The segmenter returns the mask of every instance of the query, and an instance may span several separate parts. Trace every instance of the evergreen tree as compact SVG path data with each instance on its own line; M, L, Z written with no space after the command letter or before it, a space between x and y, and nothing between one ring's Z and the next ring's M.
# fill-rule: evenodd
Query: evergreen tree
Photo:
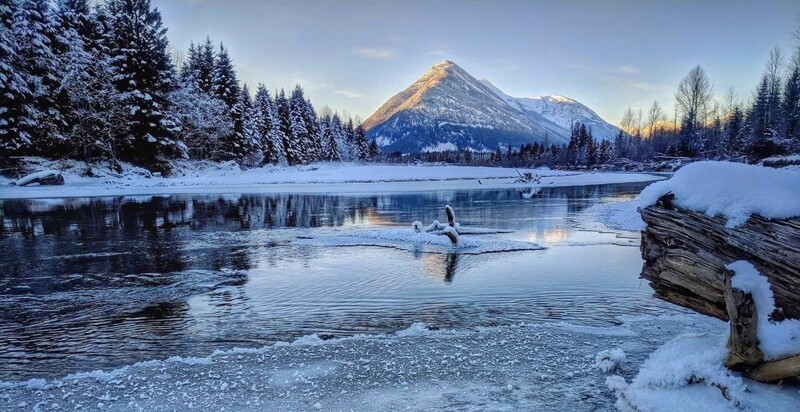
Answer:
M238 102L241 96L237 76L227 51L221 43L213 68L211 84L211 92L219 99L224 102L231 108Z
M168 95L173 89L175 74L167 49L168 44L160 13L157 9L152 8L149 0L109 0L106 4L109 31L107 40L114 70L115 85L120 95L121 102L129 116L127 130L117 139L118 153L121 159L144 165L151 165L162 169L166 167L163 163L165 159L185 156L185 145L174 140L177 124L168 112Z
M784 88L782 106L782 111L784 122L784 127L783 132L784 136L790 139L794 139L795 143L800 147L800 50L798 50L793 57L792 61Z
M17 48L18 44L12 31L13 22L15 14L12 8L13 3L3 2L0 5L0 155L20 154L31 145L31 136L20 127L19 120L24 105L30 98L30 90L19 70L21 66Z
M324 159L331 161L337 161L341 160L339 148L343 139L342 134L342 126L341 119L335 112L332 117L326 122L327 126L325 130L326 154Z
M364 128L362 124L358 124L354 131L354 142L358 155L358 159L363 161L369 159L369 146L366 137L366 133Z
M369 158L373 160L376 160L380 154L380 150L375 139L370 140L369 149ZM470 155L471 157L471 152L467 151L466 153Z
M297 98L293 97L289 102L290 137L289 139L289 146L287 150L287 160L292 164L304 163L308 161L306 156L307 152L305 147L310 140L309 133L304 117L305 107L305 100L300 96Z
M259 84L254 100L254 115L260 119L256 124L260 128L258 132L261 140L261 145L263 152L263 162L268 163L282 164L286 162L285 156L283 150L283 140L280 134L280 125L276 116L275 105L270 97L267 89L263 84Z
M213 43L208 36L204 44L197 46L197 52L196 75L198 87L205 93L212 93L214 85L214 73L217 62L215 56Z
M21 0L12 16L12 34L16 50L13 71L20 75L23 83L17 88L20 105L12 108L15 114L18 131L17 140L21 149L31 146L36 150L52 152L55 145L60 144L61 137L58 132L63 122L62 114L56 110L55 97L58 87L60 69L54 50L58 29L55 16L49 2L33 0Z

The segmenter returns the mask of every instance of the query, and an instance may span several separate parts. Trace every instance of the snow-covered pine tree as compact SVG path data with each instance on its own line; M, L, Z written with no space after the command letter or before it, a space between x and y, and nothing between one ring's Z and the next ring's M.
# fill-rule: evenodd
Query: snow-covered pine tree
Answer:
M196 74L198 85L203 92L208 93L212 93L214 84L214 69L217 63L216 60L213 43L208 36L206 40L202 45L197 45L197 61Z
M198 49L195 47L194 42L190 42L190 45L185 60L184 60L179 72L179 81L184 85L193 85L199 89L198 74L198 70L199 58Z
M800 50L797 50L794 54L788 70L786 82L784 88L782 106L782 114L784 127L783 131L786 138L793 139L795 145L800 149Z
M290 164L306 163L309 159L307 157L308 151L307 147L310 143L308 126L305 121L306 104L301 91L297 93L299 86L293 92L292 97L289 101L290 139L289 137L289 146L286 152L288 160Z
M249 104L249 95L246 103L242 101L242 96L235 71L226 48L221 43L215 62L212 79L212 94L227 106L227 116L233 124L233 132L223 138L215 156L216 160L241 160L245 150L243 142L243 116L246 111L242 104Z
M311 162L321 159L323 154L322 145L322 134L317 115L310 100L306 99L303 113L303 117L307 127L308 133L308 138L306 154L307 161Z
M221 43L215 62L213 69L211 90L214 95L232 108L237 102L241 96L237 76L227 50Z
M323 148L324 151L322 159L328 161L339 161L340 159L337 140L336 139L336 132L333 118L330 114L326 114L321 121ZM341 127L340 120L338 126ZM334 115L337 119L338 122L338 116Z
M366 133L361 123L359 123L356 127L354 131L354 142L355 148L357 152L357 159L363 161L369 159L369 148L368 143L366 137Z
M375 161L376 159L377 161L380 154L380 150L377 144L377 140L373 138L370 142L369 147L369 159ZM465 152L471 154L471 152L469 151Z
M52 153L62 137L57 133L63 121L61 113L57 111L54 96L58 87L60 67L53 49L58 29L54 12L49 2L33 0L22 0L17 5L12 17L12 33L16 50L13 70L21 76L25 86L19 90L21 97L17 120L19 135L18 139L23 150L29 145L28 153Z
M234 153L236 160L241 162L247 166L252 166L259 165L263 159L261 141L257 127L254 123L253 114L253 105L247 84L244 84L241 89L239 98L233 109L234 115L234 130L239 137L238 146L238 151Z
M343 122L342 135L342 146L340 146L340 154L343 160L348 161L353 161L358 160L358 152L357 147L355 144L355 130L354 123L352 118L348 118L347 122Z
M298 155L298 150L296 146L292 141L291 105L285 94L285 92L282 88L276 95L275 103L277 116L280 127L279 129L281 134L284 155L286 159L287 163L294 164Z
M0 156L19 154L31 144L30 136L21 129L18 122L25 101L30 98L30 90L18 70L20 66L17 45L12 27L14 12L11 6L15 6L14 2L1 2L0 7Z
M64 137L64 154L90 162L96 157L113 157L109 139L110 131L107 113L114 108L105 105L113 106L113 83L111 82L109 60L102 43L102 28L91 8L88 0L59 0L57 9L60 35L56 52L61 72L58 76L61 80L56 95L57 110L62 113L64 122L61 133ZM97 122L106 123L101 127ZM99 96L100 92L106 96ZM100 129L106 132L101 134Z
M351 161L351 157L350 144L348 140L346 124L342 120L338 113L334 113L331 123L333 138L336 143L337 153L336 160Z
M263 154L263 163L285 164L286 160L283 150L283 141L280 130L280 125L278 121L274 103L270 97L266 85L259 83L254 100L254 115L262 119L257 123L260 128L259 132Z
M150 0L109 0L105 3L109 30L108 45L112 60L115 84L128 115L129 127L117 140L118 156L122 159L168 172L167 159L185 156L185 145L174 139L178 125L169 114L168 97L174 86L175 71L167 51L168 41L159 10L151 7Z

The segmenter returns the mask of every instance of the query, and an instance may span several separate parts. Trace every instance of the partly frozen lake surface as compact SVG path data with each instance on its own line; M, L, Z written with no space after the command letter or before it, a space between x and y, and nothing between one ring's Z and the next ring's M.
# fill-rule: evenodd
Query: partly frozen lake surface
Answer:
M641 266L638 233L601 230L583 210L599 203L630 200L647 184L632 184L547 188L536 194L516 189L377 195L190 195L1 201L0 262L0 381L0 407L66 404L94 408L133 409L170 403L174 408L205 407L304 409L394 409L402 405L418 408L495 409L499 405L571 410L611 409L614 397L604 384L604 374L591 368L597 351L623 346L632 363L622 375L630 376L649 353L679 332L719 329L721 325L651 298L651 289L638 278ZM412 221L445 220L443 205L452 204L463 227L504 229L500 233L465 235L483 248L479 253L461 253L443 248L363 237L357 242L338 241L353 235L409 228ZM282 346L210 356L214 351L259 347L298 340L327 344ZM201 358L193 361L152 362L123 369L133 363L175 356ZM115 372L78 379L64 375L100 369ZM408 333L394 334L418 322L442 331L431 334L418 324ZM541 250L504 251L510 245L544 246ZM227 396L200 399L210 390L222 390ZM48 380L14 384L34 377ZM348 338L363 333L373 338Z

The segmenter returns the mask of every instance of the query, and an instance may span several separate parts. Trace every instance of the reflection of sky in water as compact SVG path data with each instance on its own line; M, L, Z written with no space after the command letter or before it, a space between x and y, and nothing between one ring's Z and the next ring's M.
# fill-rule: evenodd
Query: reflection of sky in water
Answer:
M437 327L469 328L474 326L562 320L588 324L609 324L613 315L627 313L660 313L666 307L650 297L650 290L637 279L641 265L638 248L635 240L621 239L615 234L579 230L574 223L575 214L603 199L626 199L641 190L642 184L546 189L528 199L518 190L431 193L370 196L237 195L93 198L1 202L0 242L5 252L0 261L0 379L56 375L83 370L114 367L136 361L178 355L204 355L221 348L259 346L312 333L343 335L397 330L419 320ZM295 244L296 238L366 227L409 226L411 221L445 221L443 204L452 204L461 225L515 229L514 233L479 235L544 244L547 250L473 255L434 254L368 246L324 247Z

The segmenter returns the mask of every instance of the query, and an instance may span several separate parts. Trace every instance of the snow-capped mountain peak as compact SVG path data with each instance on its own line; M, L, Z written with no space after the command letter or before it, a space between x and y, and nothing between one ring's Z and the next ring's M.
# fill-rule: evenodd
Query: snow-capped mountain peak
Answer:
M522 112L493 89L475 78L452 61L445 60L434 65L410 86L391 98L363 123L369 136L376 139L386 150L415 151L451 149L494 150L499 147L515 146L536 142L565 143L569 134L565 130L540 115Z
M611 140L619 133L619 128L607 122L591 109L574 99L560 95L555 95L521 98L513 97L506 94L485 78L480 81L509 104L517 109L527 113L534 113L542 116L568 131L577 122L584 124L591 129L593 135L596 140L606 139Z

